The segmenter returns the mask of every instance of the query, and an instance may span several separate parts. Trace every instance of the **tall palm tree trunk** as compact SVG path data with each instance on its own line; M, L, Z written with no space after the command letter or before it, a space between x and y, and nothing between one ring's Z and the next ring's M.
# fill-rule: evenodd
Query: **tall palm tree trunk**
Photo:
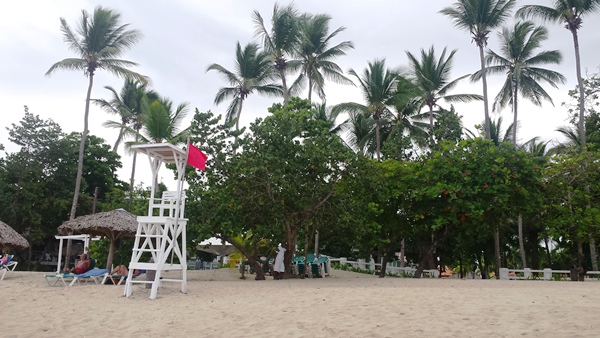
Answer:
M311 99L312 91L312 81L309 77L308 95L309 104L310 103L312 103Z
M592 270L595 271L599 270L598 269L597 255L595 239L594 240L593 236L590 236L589 242L590 252L590 258L592 266Z
M484 106L485 121L486 135L486 139L491 139L490 130L490 120L488 104L487 82L485 62L484 61L484 52L483 45L479 44L480 59L480 63L482 72L483 96Z
M379 116L377 116L376 121L376 151L377 161L380 162L380 150L381 146L380 133L380 120ZM375 114L378 115L378 113Z
M289 94L287 86L287 83L285 75L284 69L279 69L280 76L282 80L283 100L284 98L283 104L286 105L289 99Z
M243 104L244 100L244 98L240 98L240 103L238 107L238 110L236 116L236 131L239 131L239 122L241 114ZM236 136L236 140L237 142L237 138Z
M584 118L585 106L585 102L583 81L581 73L581 66L579 46L577 30L571 30L573 38L575 54L576 66L576 71L579 93L579 119L578 123L579 133L582 148L585 149L586 147L586 140Z
M433 106L430 105L429 108L429 113L430 127L433 135L434 120L433 122Z
M497 279L499 279L499 270L501 266L500 240L499 227L499 226L500 225L496 224L494 230L494 240L495 260L495 274Z
M240 102L238 108L238 110L236 120L236 131L239 131L239 122L243 105L244 99L243 97L240 97ZM233 155L234 155L237 153L238 137L236 134L234 142L235 145L233 149Z
M86 141L88 133L88 121L90 101L93 84L93 79L94 73L90 71L89 78L89 83L87 93L85 106L84 121L84 128L80 142L77 171L76 178L74 194L69 220L73 220L76 216L76 211L80 192L81 182L83 167L83 158L85 146ZM67 242L67 245L65 263L63 268L65 269L69 267L69 258L72 244L72 240L70 238Z
M513 128L512 133L513 145L516 150L517 146L517 133L518 99L518 82L515 80L513 80L513 91L512 95L513 107ZM518 231L519 249L520 257L522 261L522 268L526 268L527 266L525 250L524 246L523 223L522 215L520 213L517 220L518 222Z
M122 127L119 132L119 134L117 138L117 140L114 145L112 151L116 153L119 145L123 137L125 131L126 130Z
M585 127L585 104L584 87L581 72L581 65L579 44L577 30L573 29L571 30L574 45L576 64L576 71L579 94L579 116L578 127L582 150L585 150L587 145ZM590 239L590 252L592 264L592 269L597 269L597 258L595 242L592 236ZM586 181L585 191L589 191L589 185ZM588 202L587 208L590 208L589 201ZM587 162L583 164L587 167Z
M130 180L129 196L128 203L128 207L130 208L133 199L134 181L136 168L137 156L137 151L135 151L133 155L132 168ZM136 140L135 138L136 144L139 140L139 130L138 129L136 136Z

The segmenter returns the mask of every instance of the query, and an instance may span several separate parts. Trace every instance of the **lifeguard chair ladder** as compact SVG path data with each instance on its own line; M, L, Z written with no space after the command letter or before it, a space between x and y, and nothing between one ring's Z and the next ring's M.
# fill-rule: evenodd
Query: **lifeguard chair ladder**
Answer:
M150 299L155 299L161 282L181 282L181 293L187 293L186 224L188 219L184 218L185 198L183 191L183 185L187 153L181 149L171 144L162 143L160 144L149 144L135 145L131 148L148 156L152 172L152 185L147 216L137 216L138 228L136 233L133 251L125 286L124 295L129 298L132 293L132 284L151 284ZM177 190L164 192L161 198L155 197L158 172L163 163L171 163L177 166ZM156 272L153 280L133 279L133 273L134 269ZM162 271L181 270L181 279L161 279ZM142 254L148 251L153 259L149 262L141 262ZM179 261L173 264L173 256Z

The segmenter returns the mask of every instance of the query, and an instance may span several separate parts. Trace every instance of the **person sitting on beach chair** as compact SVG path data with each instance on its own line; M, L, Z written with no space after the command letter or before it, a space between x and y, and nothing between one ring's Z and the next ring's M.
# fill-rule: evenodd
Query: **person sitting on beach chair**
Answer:
M126 266L124 265L119 265L113 269L110 273L110 275L127 276L128 274L128 270ZM136 269L134 269L133 274L134 277L139 276L141 273L141 271Z
M0 259L0 266L2 266L7 264L9 260L8 254L4 254Z
M66 268L64 271L68 273L77 274L81 274L86 272L90 269L91 265L91 263L86 252L80 256L80 259L72 269Z

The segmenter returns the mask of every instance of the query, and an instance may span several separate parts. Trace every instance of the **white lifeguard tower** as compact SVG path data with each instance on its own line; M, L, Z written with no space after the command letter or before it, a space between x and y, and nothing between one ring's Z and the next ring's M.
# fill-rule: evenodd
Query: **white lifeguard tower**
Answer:
M187 290L186 228L187 220L184 216L185 198L183 191L183 186L187 155L185 151L171 144L165 143L158 144L145 144L132 146L133 150L148 155L152 171L152 185L147 216L137 216L138 225L124 293L126 297L132 296L132 284L151 284L150 299L155 299L160 282L176 282L181 283L181 292L186 294ZM156 190L155 183L157 179L159 170L163 163L170 163L175 164L177 171L177 191L165 191L160 198L155 197ZM133 279L133 269L147 270L147 277L152 275L149 271L155 271L154 279ZM162 271L181 271L181 279L161 279ZM144 252L149 252L152 258L151 262L141 262L140 260Z

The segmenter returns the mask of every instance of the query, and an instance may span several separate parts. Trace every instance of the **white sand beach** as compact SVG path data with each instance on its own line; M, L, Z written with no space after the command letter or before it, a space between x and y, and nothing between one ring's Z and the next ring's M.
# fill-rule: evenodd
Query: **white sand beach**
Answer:
M378 278L373 276L343 271L333 271L334 275L323 279L299 279L255 281L252 277L241 281L235 269L188 271L188 294L179 293L179 284L163 283L156 300L149 300L149 290L137 285L131 298L122 297L124 286L97 285L90 283L70 287L48 286L41 272L11 272L0 282L1 310L0 337L58 337L75 335L81 337L349 337L516 337L520 336L571 337L597 337L600 329L600 282L514 281L479 280Z

